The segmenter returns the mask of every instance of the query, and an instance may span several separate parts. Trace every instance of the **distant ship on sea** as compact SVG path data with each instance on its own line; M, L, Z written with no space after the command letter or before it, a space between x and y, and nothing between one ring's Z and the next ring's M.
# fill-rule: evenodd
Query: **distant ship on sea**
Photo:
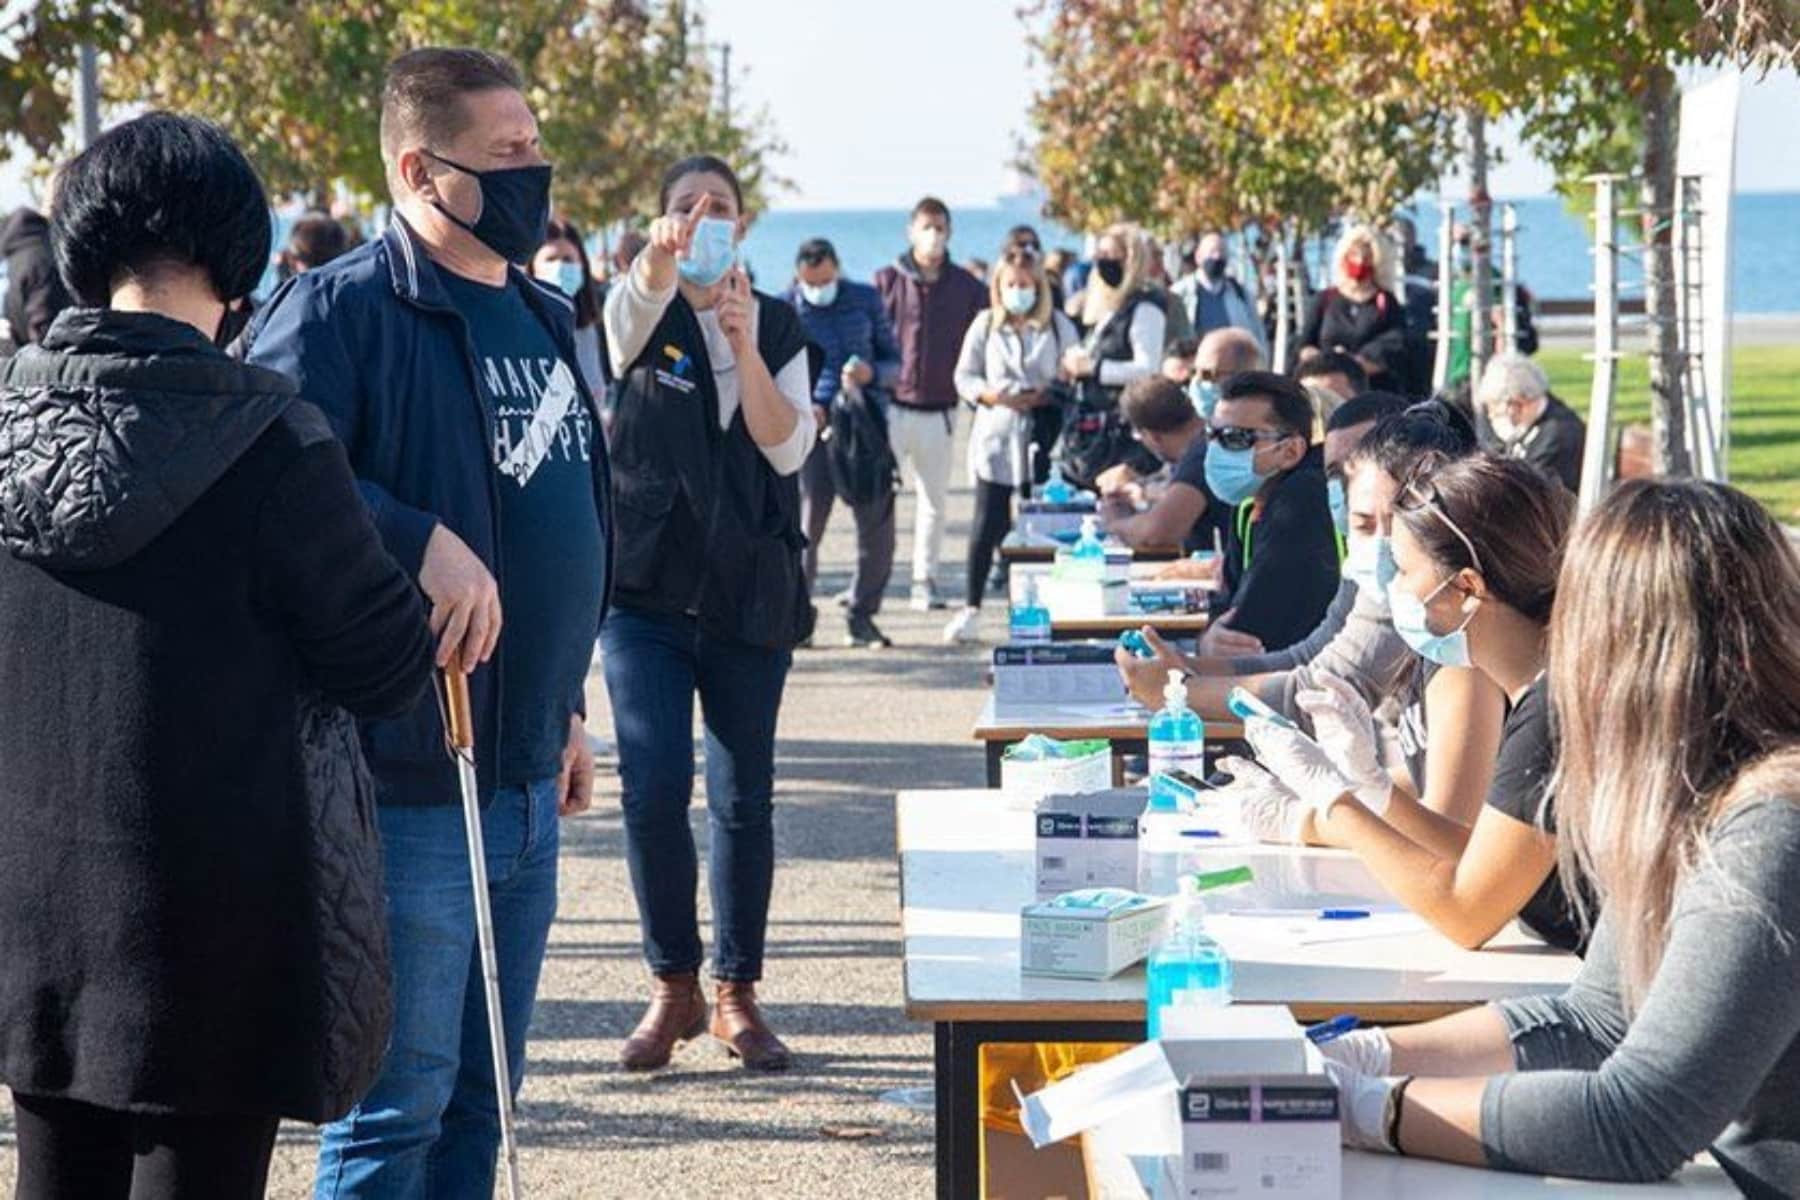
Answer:
M1046 192L1036 179L1022 171L1015 169L1010 173L1009 188L996 197L996 207L1002 211L1022 218L1035 219L1041 216L1048 197Z

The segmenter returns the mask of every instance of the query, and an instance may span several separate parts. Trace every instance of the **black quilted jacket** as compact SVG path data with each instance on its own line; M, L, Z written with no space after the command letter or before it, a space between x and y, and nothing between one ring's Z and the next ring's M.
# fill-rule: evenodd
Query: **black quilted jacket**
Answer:
M350 716L382 716L409 708L429 680L431 646L422 604L411 582L381 548L339 446L318 410L297 400L285 377L230 361L191 327L155 315L72 309L58 318L44 342L0 366L0 1070L13 1090L144 1112L276 1114L319 1122L346 1112L377 1074L391 1022L390 970L372 794Z

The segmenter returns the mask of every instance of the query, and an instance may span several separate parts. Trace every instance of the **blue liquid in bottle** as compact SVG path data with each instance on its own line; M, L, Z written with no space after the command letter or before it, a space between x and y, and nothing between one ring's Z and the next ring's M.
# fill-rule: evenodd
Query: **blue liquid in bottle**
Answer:
M1204 909L1197 880L1184 875L1167 936L1150 955L1147 968L1147 1036L1151 1039L1161 1038L1166 1009L1173 1007L1219 1008L1231 1004L1232 966L1222 947L1204 931Z

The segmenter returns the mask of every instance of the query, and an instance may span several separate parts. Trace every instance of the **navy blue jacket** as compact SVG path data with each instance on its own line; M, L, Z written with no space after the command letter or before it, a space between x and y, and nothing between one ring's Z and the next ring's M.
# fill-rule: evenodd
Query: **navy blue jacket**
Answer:
M875 370L874 387L891 394L901 369L900 349L884 306L874 286L839 279L838 294L831 305L819 307L806 302L797 284L782 295L797 311L808 339L823 349L824 358L814 386L814 404L829 407L840 391L842 367L852 354L859 357Z
M468 544L498 580L502 577L492 403L481 381L473 339L416 236L398 216L384 234L325 266L288 281L259 313L243 341L249 361L294 378L302 396L322 409L345 446L360 488L385 546L416 581L430 534L440 522ZM361 739L383 804L456 804L458 789L435 696L430 694L399 719L361 723ZM478 771L484 799L492 795L494 755L481 750L499 745L505 728L497 678L505 668L505 634L492 660L470 677ZM547 327L566 362L575 363L572 303L558 290L513 269L527 302ZM601 436L593 460L596 501L606 547L601 616L610 604L613 548L610 462ZM599 410L576 370L575 379L599 431ZM580 694L570 698L575 712L586 713Z

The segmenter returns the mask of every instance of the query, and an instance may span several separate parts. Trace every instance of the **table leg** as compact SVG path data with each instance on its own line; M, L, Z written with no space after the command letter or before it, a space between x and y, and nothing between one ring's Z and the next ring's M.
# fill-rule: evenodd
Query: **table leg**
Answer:
M1007 744L996 740L989 740L984 743L986 768L986 783L991 790L1001 787L1002 777L1001 773L1003 755Z

